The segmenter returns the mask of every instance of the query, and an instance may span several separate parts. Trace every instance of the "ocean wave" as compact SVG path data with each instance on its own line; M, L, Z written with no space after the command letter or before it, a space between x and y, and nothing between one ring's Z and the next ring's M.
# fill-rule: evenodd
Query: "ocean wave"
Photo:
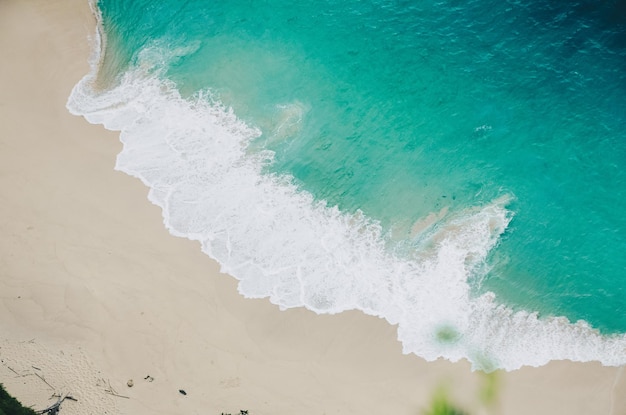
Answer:
M431 360L443 357L452 361L467 358L477 370L516 369L525 365L538 366L559 358L580 361L598 360L606 365L626 365L626 335L603 336L584 322L571 323L564 318L539 318L536 313L516 312L498 303L493 293L473 296L467 279L488 269L487 257L505 231L513 215L506 207L512 196L506 195L488 204L441 217L420 236L421 251L412 256L395 250L379 223L360 212L345 213L298 188L289 176L264 173L264 168L274 159L272 151L250 151L249 144L262 133L238 119L231 109L225 107L207 90L185 100L172 82L166 81L154 65L163 65L162 54L143 53L159 63L141 62L122 76L111 89L99 90L94 86L98 68L98 55L92 59L92 71L75 86L67 104L68 110L110 130L119 131L124 150L117 156L116 169L138 178L150 188L149 200L162 208L165 225L173 235L200 241L203 252L220 262L223 271L239 280L239 293L250 298L267 298L282 309L302 306L317 313L337 313L354 308L396 324L404 351ZM306 114L306 104L298 103L283 125L290 126ZM175 59L187 51L179 50L172 54Z

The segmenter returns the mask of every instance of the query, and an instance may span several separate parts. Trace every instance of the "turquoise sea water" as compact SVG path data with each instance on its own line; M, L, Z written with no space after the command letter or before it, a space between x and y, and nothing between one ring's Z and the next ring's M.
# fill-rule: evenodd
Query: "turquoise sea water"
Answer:
M173 234L201 241L203 250L219 261L225 270L240 280L240 293L252 297L266 297L282 307L304 306L319 313L357 308L395 323L405 351L427 358L469 359L480 369L542 364L551 359L599 360L606 364L626 364L626 185L626 18L621 3L522 1L241 1L175 0L143 1L99 0L103 44L97 46L93 72L77 85L68 104L71 111L120 132L125 146L116 167L142 179L151 188L150 199L163 208L165 223Z

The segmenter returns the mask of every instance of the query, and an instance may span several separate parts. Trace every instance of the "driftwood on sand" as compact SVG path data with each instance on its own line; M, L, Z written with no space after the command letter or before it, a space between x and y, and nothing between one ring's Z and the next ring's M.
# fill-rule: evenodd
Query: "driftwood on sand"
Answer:
M59 412L61 404L67 399L68 400L77 401L77 400L68 394L64 394L66 395L58 396L57 402L47 408L44 409L39 411L36 411L36 414L45 415L57 415Z

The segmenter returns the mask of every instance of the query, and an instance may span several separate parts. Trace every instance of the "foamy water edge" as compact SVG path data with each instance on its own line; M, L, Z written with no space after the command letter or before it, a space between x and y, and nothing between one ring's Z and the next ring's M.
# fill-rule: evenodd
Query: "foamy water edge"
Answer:
M282 308L305 307L317 313L333 313L356 309L398 325L398 337L405 353L413 353L428 360L443 357L452 361L467 358L476 369L516 369L524 365L539 366L551 360L598 361L605 365L616 366L626 364L626 335L603 336L584 322L570 323L564 318L538 319L537 314L513 311L497 302L492 292L473 299L466 279L481 266L512 218L504 199L472 209L452 218L432 237L437 249L420 259L405 259L386 249L385 236L379 224L359 213L347 214L314 199L311 195L296 188L289 177L262 174L263 166L272 161L272 152L246 153L246 146L261 132L244 123L206 92L189 101L181 98L174 85L162 80L149 62L141 69L133 69L124 75L118 86L108 91L97 92L92 89L98 70L101 40L98 34L90 72L75 86L67 103L70 112L111 130L119 131L124 148L118 156L116 168L142 180L150 188L149 199L162 208L165 225L173 235L200 241L203 251L219 262L223 271L239 279L239 292L246 297L267 298Z

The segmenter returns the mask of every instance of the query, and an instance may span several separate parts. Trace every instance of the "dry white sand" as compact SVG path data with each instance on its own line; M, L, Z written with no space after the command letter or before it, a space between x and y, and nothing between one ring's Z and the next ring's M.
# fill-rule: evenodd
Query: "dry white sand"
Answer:
M595 363L554 362L542 368L530 368L489 378L469 371L469 364L443 362L427 363L415 356L403 356L393 327L381 320L353 312L321 317L301 309L282 312L265 300L246 300L237 295L235 280L219 273L217 263L200 253L198 244L171 236L164 230L159 210L146 200L147 189L138 181L113 170L115 156L120 149L117 135L69 114L64 105L73 85L88 71L89 39L95 24L86 0L1 0L0 5L0 373L0 383L25 404L40 409L57 401L52 395L70 393L77 401L64 401L60 415L117 414L217 414L248 409L251 415L322 414L421 414L438 388L445 388L456 403L476 414L626 414L626 375L622 377L623 368L607 368ZM495 380L495 399L486 405L478 396L489 380Z

